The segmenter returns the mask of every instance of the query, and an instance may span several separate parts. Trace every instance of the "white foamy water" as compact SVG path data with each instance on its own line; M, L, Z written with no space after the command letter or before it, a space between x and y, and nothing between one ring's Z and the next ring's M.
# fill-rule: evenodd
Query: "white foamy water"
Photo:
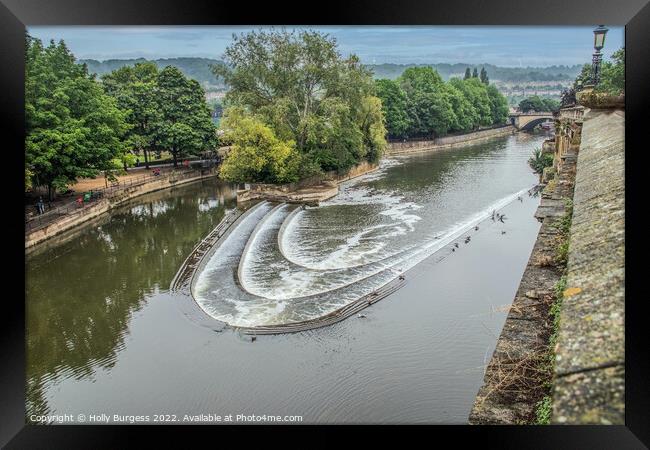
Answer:
M437 223L442 221L443 213L434 214L427 212L428 223L422 225L426 204L419 204L392 190L381 189L371 185L384 177L388 168L400 163L391 161L379 171L345 183L338 196L318 207L304 209L295 205L262 205L243 219L215 252L198 276L194 291L198 304L211 316L235 326L255 326L308 320L332 312L361 297L371 293L472 230L476 225L525 193L527 189L512 193L486 205L478 211L442 227Z

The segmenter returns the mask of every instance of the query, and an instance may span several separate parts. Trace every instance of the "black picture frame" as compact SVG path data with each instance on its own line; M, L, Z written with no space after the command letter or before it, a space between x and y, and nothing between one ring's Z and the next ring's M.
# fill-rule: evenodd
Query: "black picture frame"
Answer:
M18 281L25 274L17 267L26 255L17 235L24 226L20 219L23 208L20 187L24 182L21 163L24 157L24 41L25 25L249 25L253 24L312 25L594 25L602 23L625 27L626 63L626 154L626 242L643 242L644 169L648 167L644 121L650 101L648 83L650 75L650 4L647 0L574 0L516 1L508 0L444 2L369 0L354 2L328 1L318 6L280 4L276 2L226 2L206 0L183 2L171 0L146 1L121 0L0 0L0 118L4 164L3 178L12 202L3 222L17 238L5 235L5 260L17 271L15 276L6 275L1 330L2 359L0 366L0 445L10 448L122 448L144 433L167 444L186 443L186 432L197 432L215 440L214 427L122 426L25 426L25 326L24 293ZM643 307L647 298L643 284L643 246L631 245L626 247L626 413L625 426L441 426L423 430L427 441L447 434L459 447L463 441L476 441L486 448L643 448L650 445L650 415L648 411L650 368ZM308 432L312 441L322 428L302 425L299 430ZM373 434L394 433L393 427L373 428ZM235 431L249 434L249 427L235 427ZM274 431L278 428L265 426L257 429ZM9 294L9 287L15 288L15 295Z

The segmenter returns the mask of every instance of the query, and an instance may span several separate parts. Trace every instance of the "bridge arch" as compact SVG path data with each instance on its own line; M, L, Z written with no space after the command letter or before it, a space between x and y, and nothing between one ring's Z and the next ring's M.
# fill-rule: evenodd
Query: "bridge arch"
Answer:
M523 125L518 129L521 131L530 131L536 127L536 126L548 121L549 121L550 118L546 117L539 117L541 118L536 118L529 121Z
M546 121L550 121L554 119L553 114L549 112L543 112L541 113L535 112L531 113L514 113L510 115L511 124L521 131L526 131L530 130L541 123Z

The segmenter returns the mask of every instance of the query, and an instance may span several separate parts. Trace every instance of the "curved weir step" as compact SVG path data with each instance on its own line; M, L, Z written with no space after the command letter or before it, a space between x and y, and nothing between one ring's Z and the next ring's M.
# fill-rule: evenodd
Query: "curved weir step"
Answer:
M251 248L254 244L259 235L259 234L270 218L284 209L288 207L287 203L280 203L268 212L258 223L252 232L241 254L237 270L237 274L238 282L244 290L252 294L245 286L243 279L243 272L245 261Z
M297 322L274 325L265 325L254 327L231 326L232 328L248 335L268 335L301 332L330 325L343 320L388 296L405 285L405 280L398 278L387 283L380 288L336 310L318 318Z
M181 265L170 285L170 291L185 291L189 294L190 285L195 274L200 265L211 250L215 249L218 244L228 233L232 226L239 222L240 219L250 214L256 209L266 202L261 202L246 210L236 208L227 212L217 226L202 240L193 249Z
M295 265L310 270L336 270L334 269L322 269L306 265L291 258L285 248L284 243L284 236L286 232L286 229L289 225L295 219L297 215L304 211L303 208L296 208L285 218L279 230L277 237L277 243L280 253L286 260ZM409 247L385 256L376 260L358 264L350 265L341 268L338 270L353 269L364 267L373 264L382 264L389 260L405 254L413 249L413 247Z
M228 327L246 334L274 334L298 332L328 325L344 319L394 292L405 284L403 274L420 262L446 248L482 220L488 220L492 209L498 210L515 199L519 193L515 193L500 200L449 228L436 236L432 235L415 248L405 249L387 258L357 267L347 267L339 269L311 269L296 265L286 259L279 249L279 234L286 230L287 223L299 214L300 208L291 211L292 205L262 202L240 216L223 233L212 233L198 247L198 255L186 269L191 273L190 292L194 301L206 315ZM182 276L187 287L188 274ZM310 271L314 273L318 278L312 278Z

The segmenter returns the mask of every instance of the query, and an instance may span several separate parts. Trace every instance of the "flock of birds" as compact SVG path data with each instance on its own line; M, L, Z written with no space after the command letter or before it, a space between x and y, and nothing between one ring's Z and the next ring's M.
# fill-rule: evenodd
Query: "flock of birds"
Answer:
M505 214L501 214L493 210L491 216L491 220L494 222L498 221L502 223L505 223L506 218ZM471 236L465 236L464 243L468 245L471 241ZM452 248L452 252L453 252L460 247L457 241ZM356 316L359 318L365 318L367 317L364 313L360 313ZM401 280L405 280L405 275L400 273L399 278ZM475 232L479 230L479 227L477 224L474 228ZM500 235L505 235L507 231L502 230ZM524 202L520 195L517 199L521 202ZM251 340L254 342L257 339L254 335ZM376 296L379 294L375 292L371 295ZM369 305L372 304L372 300L368 300ZM529 196L532 194L529 192Z

